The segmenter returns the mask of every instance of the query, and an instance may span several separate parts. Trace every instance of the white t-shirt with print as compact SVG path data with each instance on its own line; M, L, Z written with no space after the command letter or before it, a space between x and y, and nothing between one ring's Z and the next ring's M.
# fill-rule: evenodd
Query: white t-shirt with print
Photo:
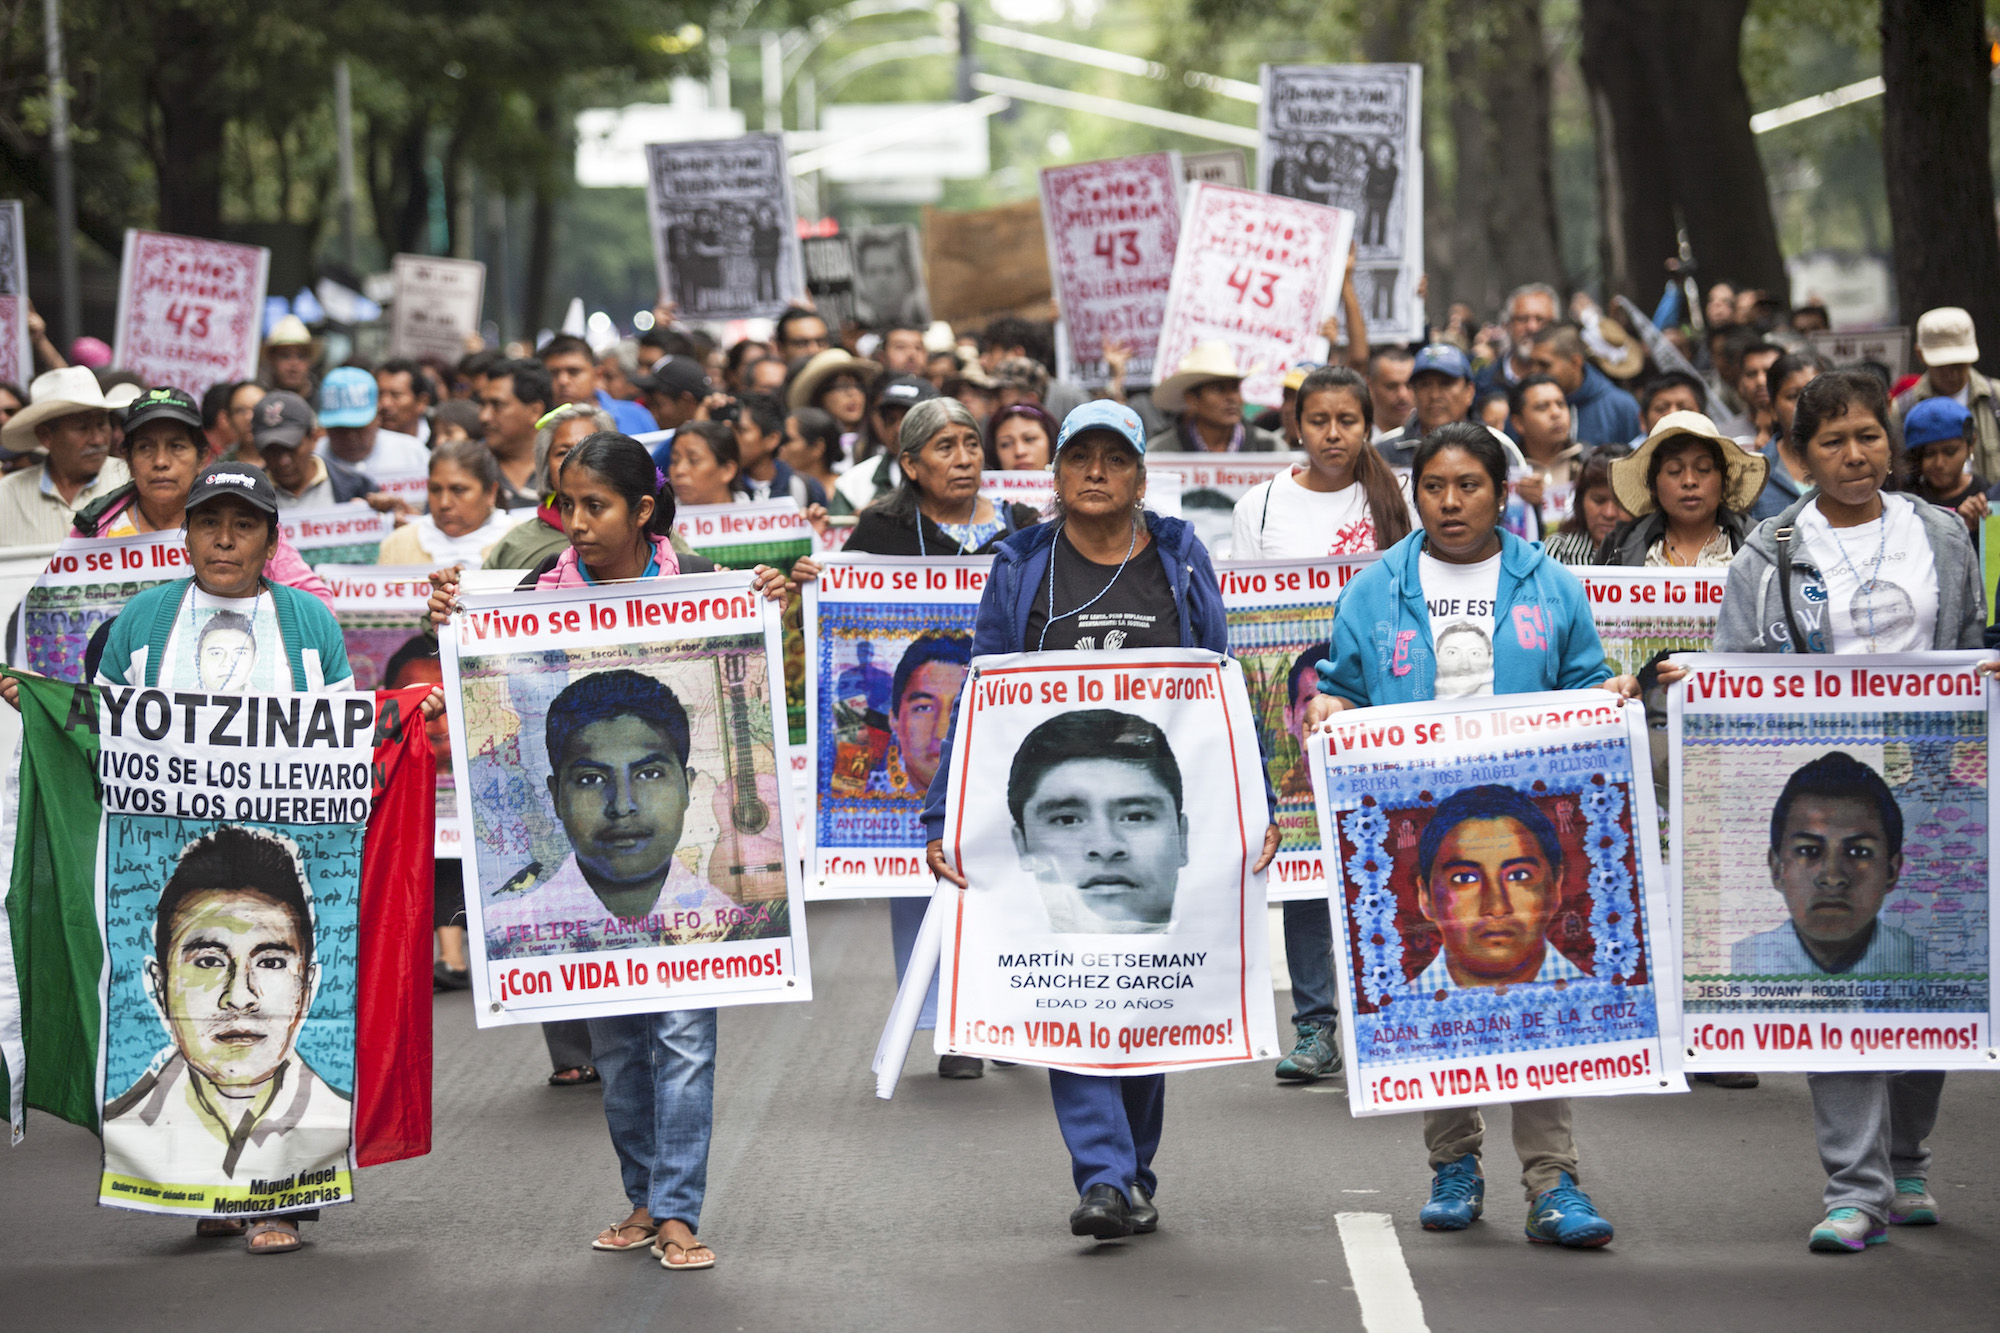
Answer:
M1231 560L1303 558L1375 551L1376 536L1364 486L1358 481L1337 492L1317 492L1300 485L1295 471L1253 486L1235 505Z
M268 590L248 598L213 597L194 585L184 600L166 648L159 676L159 687L228 694L288 692L294 687L272 595Z
M1420 580L1428 612L1437 667L1434 697L1439 699L1485 696L1493 694L1495 609L1501 558L1500 553L1474 564L1453 564L1424 553L1420 555Z
M1902 494L1884 493L1882 517L1867 523L1835 530L1822 515L1816 501L1802 509L1797 523L1826 589L1830 649L1837 653L1885 653L1927 651L1933 647L1940 602L1932 547L1912 499Z

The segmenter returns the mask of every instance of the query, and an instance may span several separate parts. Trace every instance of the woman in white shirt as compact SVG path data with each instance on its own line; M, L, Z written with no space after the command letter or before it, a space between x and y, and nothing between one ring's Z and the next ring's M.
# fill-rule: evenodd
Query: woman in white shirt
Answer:
M1412 530L1407 502L1393 472L1372 445L1372 403L1365 379L1347 367L1322 367L1311 372L1299 387L1295 413L1307 463L1250 489L1235 507L1231 560L1306 558L1386 549ZM1324 898L1283 903L1284 936L1294 1004L1295 1048L1274 1070L1280 1080L1306 1082L1341 1074L1341 1060L1331 952L1331 920ZM1302 669L1291 677L1308 698L1317 687L1317 673ZM1287 701L1289 714L1303 705L1296 697Z
M429 512L396 529L379 547L379 565L456 565L478 570L488 552L516 523L497 507L501 476L496 458L482 443L467 440L440 443L431 454L428 481Z

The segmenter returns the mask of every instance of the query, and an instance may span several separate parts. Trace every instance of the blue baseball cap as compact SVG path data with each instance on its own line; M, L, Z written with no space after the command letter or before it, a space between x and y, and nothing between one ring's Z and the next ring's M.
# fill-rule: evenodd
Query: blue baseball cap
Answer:
M1918 402L1909 409L1903 423L1905 447L1914 448L1943 440L1963 438L1972 415L1967 408L1951 397L1931 397Z
M1468 380L1472 379L1472 370L1466 353L1454 345L1447 343L1432 343L1423 347L1416 357L1410 378L1414 380L1419 375L1429 372L1443 373L1455 379Z
M364 427L374 421L377 415L378 393L376 381L371 373L358 367L344 366L330 371L322 382L318 397L318 416L320 424L327 427Z
M1071 411L1062 424L1056 447L1057 453L1081 434L1101 430L1113 433L1130 445L1143 457L1146 446L1145 428L1137 414L1130 407L1108 400L1093 400Z

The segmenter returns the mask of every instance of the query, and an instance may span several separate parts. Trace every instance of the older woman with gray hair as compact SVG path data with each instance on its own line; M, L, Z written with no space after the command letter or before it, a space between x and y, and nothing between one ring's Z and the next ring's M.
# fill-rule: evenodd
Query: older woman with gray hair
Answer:
M547 557L568 548L568 540L552 498L561 461L575 444L594 433L618 430L609 413L594 403L577 403L562 406L544 415L538 423L534 449L535 466L530 485L540 503L534 518L515 527L487 553L486 567L502 569L534 569Z

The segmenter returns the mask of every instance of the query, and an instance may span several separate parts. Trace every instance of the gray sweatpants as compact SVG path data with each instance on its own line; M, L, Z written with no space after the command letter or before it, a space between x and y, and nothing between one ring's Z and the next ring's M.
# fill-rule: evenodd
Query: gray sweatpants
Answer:
M1824 1196L1826 1210L1851 1206L1886 1224L1897 1178L1927 1178L1931 1155L1924 1142L1935 1126L1945 1075L1943 1071L1814 1073L1807 1076L1813 1097L1817 1146L1828 1179Z

